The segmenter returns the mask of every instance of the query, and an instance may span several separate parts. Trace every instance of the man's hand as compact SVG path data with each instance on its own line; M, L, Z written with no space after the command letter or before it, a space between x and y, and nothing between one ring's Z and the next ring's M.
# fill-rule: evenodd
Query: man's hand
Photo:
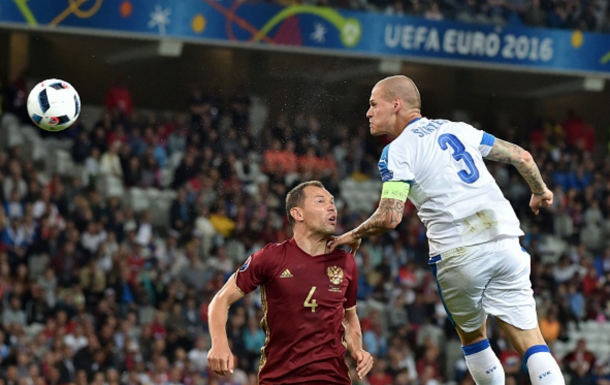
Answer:
M553 192L549 190L546 186L544 192L540 194L532 194L529 206L535 215L539 215L539 208L547 208L551 206L553 202Z
M360 379L362 379L369 373L373 366L374 361L372 355L368 352L362 349L359 349L351 353L352 357L356 362L357 366L356 370Z
M355 256L356 252L361 244L361 239L355 239L353 235L353 231L348 232L339 236L335 236L331 237L331 240L326 244L329 248L329 252L334 251L336 247L343 245L348 245L350 248L350 253Z
M228 345L228 344L220 347L214 346L209 350L207 358L208 366L217 374L223 376L227 374L227 372L233 373L234 365L234 357Z

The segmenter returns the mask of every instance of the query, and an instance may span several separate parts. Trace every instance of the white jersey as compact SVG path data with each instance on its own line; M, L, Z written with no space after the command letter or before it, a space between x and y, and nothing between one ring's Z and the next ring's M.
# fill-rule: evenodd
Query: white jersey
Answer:
M483 158L488 155L495 140L493 136L464 123L422 118L411 122L395 140L384 148L379 164L382 181L405 181L411 184L409 199L416 207L420 218L426 227L429 243L430 255L434 256L458 247L478 244L490 241L501 236L521 236L520 223L514 211L485 165Z

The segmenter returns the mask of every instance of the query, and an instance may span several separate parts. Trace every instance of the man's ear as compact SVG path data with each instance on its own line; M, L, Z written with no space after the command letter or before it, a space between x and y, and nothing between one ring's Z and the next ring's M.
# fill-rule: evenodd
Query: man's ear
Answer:
M295 221L296 222L301 222L304 220L303 215L302 209L298 207L294 207L290 209L290 214Z
M398 113L398 111L402 108L403 104L403 100L397 97L393 101L393 109L394 113Z

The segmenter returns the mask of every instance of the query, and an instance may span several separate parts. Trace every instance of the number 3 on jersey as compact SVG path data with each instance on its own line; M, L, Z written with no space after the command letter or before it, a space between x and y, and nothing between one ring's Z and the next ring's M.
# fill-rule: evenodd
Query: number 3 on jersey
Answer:
M466 150L462 142L453 134L443 134L438 137L438 142L442 150L447 150L450 146L453 150L453 157L458 163L461 159L469 170L462 170L457 173L461 180L468 184L474 183L479 177L479 173L475 165L475 163L472 157Z
M313 286L310 290L304 302L303 306L311 308L311 312L315 312L316 307L318 306L317 303L316 299L312 299L312 298L317 287Z

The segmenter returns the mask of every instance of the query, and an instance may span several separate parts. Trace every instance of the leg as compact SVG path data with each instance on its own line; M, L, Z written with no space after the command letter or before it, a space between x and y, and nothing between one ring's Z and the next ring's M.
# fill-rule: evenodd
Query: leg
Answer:
M535 385L565 385L565 380L555 359L552 355L541 334L538 325L534 329L522 330L497 318L496 319L519 354L522 356L528 368L531 383Z
M454 325L461 342L462 346L465 346L477 343L483 340L487 340L486 331L486 326L484 323L480 328L472 332L466 332L461 328L457 325Z
M507 239L496 242L497 249L494 253L496 274L487 287L483 295L483 307L487 313L494 316L507 335L509 339L528 367L529 375L533 385L564 385L565 381L558 365L540 333L536 311L536 306L530 280L530 256L520 246L517 239Z
M483 292L491 274L491 270L486 268L487 264L481 257L479 253L480 248L468 248L466 254L461 249L458 255L453 255L449 252L438 258L431 267L436 278L440 296L450 319L454 325L459 335L467 366L473 378L477 385L504 385L505 376L503 368L499 360L492 350L487 339L485 326L486 316L483 311L481 301Z
M502 365L498 358L492 350L486 335L486 326L485 322L480 328L472 332L466 332L457 325L455 325L456 330L460 338L467 366L474 380L477 385L504 385L505 377L505 373Z
M534 329L523 330L507 323L496 317L495 318L496 320L507 335L510 341L520 355L523 357L527 351L529 349L533 346L540 345L546 345L546 344L537 325Z

